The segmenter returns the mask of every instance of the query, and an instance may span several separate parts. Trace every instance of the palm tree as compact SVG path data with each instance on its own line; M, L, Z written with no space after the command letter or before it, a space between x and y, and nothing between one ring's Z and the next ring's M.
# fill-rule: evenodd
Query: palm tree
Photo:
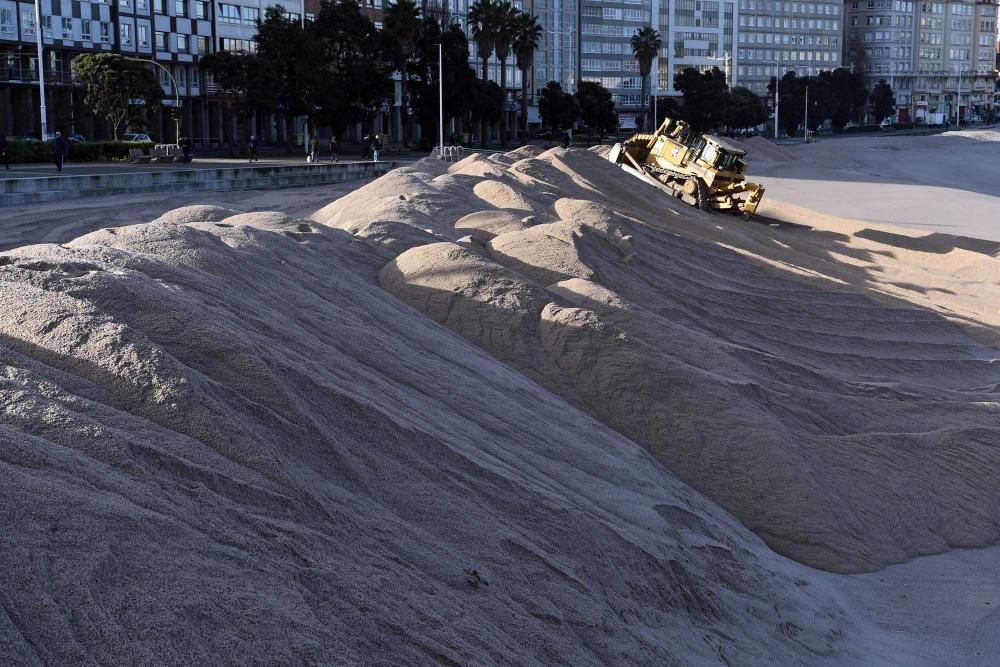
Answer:
M525 140L527 139L527 120L528 86L529 74L533 64L533 56L539 45L544 29L537 23L537 17L526 13L522 13L517 16L513 45L517 66L521 72L520 130Z
M468 22L472 29L472 36L477 45L478 54L482 61L482 81L488 81L488 61L495 49L501 4L498 0L477 0L469 8L467 18ZM481 147L486 148L486 128L485 121L481 119L480 124Z
M507 0L503 0L499 3L495 35L495 49L500 65L500 86L503 93L504 107L501 124L501 146L506 148L507 136L507 121L506 100L507 96L506 81L506 63L510 54L512 43L516 35L517 23L520 12Z
M401 128L404 147L408 147L409 136L408 101L408 66L415 52L420 32L420 22L421 10L413 0L397 0L384 12L384 31L391 50L391 60L401 76Z
M662 45L661 39L657 31L650 26L646 26L631 37L631 44L634 56L638 60L642 83L640 111L642 115L642 129L646 129L648 121L648 106L647 97L649 93L650 74L653 61Z

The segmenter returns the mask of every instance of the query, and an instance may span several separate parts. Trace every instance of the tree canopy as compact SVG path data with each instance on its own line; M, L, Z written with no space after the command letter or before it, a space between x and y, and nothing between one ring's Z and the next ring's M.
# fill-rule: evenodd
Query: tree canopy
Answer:
M158 79L147 64L116 54L104 53L89 53L76 56L74 64L77 77L86 89L85 103L97 114L107 119L112 126L113 136L117 140L121 131L127 127L138 130L142 125L142 108L151 109L161 106L162 92Z
M685 68L680 75L675 77L674 89L682 93L685 118L695 131L704 132L721 126L725 120L729 94L726 76L716 66L702 73L693 68Z
M580 118L592 131L596 130L602 138L608 132L617 128L618 118L611 93L601 83L590 81L582 81L574 95L580 112Z
M734 129L743 129L755 126L765 122L768 114L767 109L762 99L747 88L737 86L730 91L724 117L726 125Z
M630 42L633 54L638 62L640 75L642 80L640 96L640 125L643 130L647 127L648 108L648 101L650 94L650 76L652 63L662 46L662 41L658 31L650 26L645 26L633 35Z
M874 87L870 95L870 101L872 105L876 122L880 122L892 114L895 109L896 101L892 90L889 84L883 78Z
M564 91L559 83L551 80L542 91L539 100L539 110L544 126L556 130L565 130L571 128L579 116L580 110L574 97Z

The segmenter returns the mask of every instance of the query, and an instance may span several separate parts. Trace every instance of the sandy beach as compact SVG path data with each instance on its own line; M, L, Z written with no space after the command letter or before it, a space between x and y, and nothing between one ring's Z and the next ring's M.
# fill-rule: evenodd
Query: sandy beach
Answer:
M17 664L253 662L332 664L571 664L994 665L1000 657L1000 239L994 229L1000 186L989 176L996 131L921 137L836 139L796 148L749 140L750 162L769 190L754 221L702 212L667 198L603 159L606 148L475 154L454 165L424 159L362 186L79 202L12 211L0 233L0 554L0 655Z

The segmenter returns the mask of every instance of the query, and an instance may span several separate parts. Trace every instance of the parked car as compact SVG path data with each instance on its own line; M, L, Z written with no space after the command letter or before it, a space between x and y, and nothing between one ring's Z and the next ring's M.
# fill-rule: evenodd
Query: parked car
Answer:
M122 135L122 140L132 142L153 142L153 140L148 134L140 133L127 133Z
M887 117L881 121L880 126L881 129L886 130L892 129L896 127L896 122L892 117Z
M13 136L8 139L13 142L15 141L20 142L38 142L41 140L32 136L23 135L21 136Z
M87 141L84 135L77 133L78 134L73 134L67 137L67 141L73 143L78 143Z

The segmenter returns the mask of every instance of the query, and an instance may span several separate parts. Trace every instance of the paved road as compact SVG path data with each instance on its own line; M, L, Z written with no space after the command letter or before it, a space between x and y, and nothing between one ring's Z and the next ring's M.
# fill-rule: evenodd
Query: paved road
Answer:
M127 163L110 162L66 163L60 175L53 164L38 163L12 164L10 170L0 169L0 180L16 178L32 178L65 175L63 176L129 173L145 173L163 171L197 170L251 166L246 159L213 158L197 159L193 162L185 164L170 163L166 164L150 164L138 165ZM252 163L252 166L300 166L306 163L304 159L294 158L275 158ZM387 156L388 160L395 162L417 159L417 156ZM341 163L357 163L363 161L353 158L341 160ZM329 162L321 162L316 164L329 164Z

